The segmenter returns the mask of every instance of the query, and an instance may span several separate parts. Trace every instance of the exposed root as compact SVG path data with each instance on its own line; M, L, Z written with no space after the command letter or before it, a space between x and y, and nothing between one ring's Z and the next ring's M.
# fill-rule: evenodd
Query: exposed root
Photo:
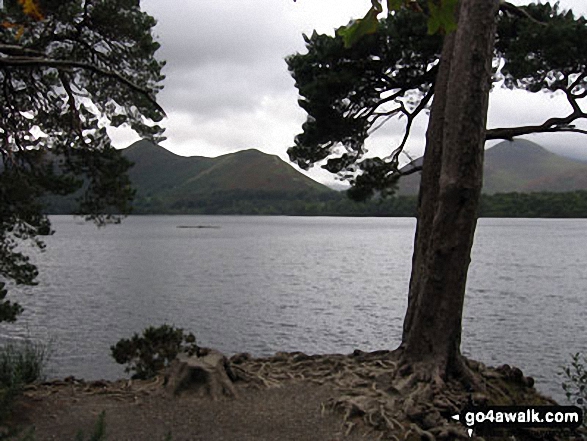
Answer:
M409 440L414 434L418 436L420 440L425 441L436 441L436 437L431 433L427 431L420 429L416 424L412 424L410 428L405 434L403 438L405 440Z
M553 404L550 400L540 397L532 388L533 380L523 376L520 370L509 366L491 369L480 363L462 358L455 368L453 377L445 378L434 364L402 362L400 352L382 351L371 353L356 351L350 355L321 355L311 356L301 353L278 353L274 357L255 359L239 355L231 359L238 377L251 379L268 387L276 387L284 381L306 381L334 386L338 394L320 407L322 415L329 409L340 412L343 420L342 427L344 433L348 434L359 427L373 431L368 438L401 441L423 440L436 441L470 439L464 426L450 418L468 405L498 404L505 405L538 404ZM544 439L558 439L548 435Z
M55 380L27 387L24 393L26 396L34 398L41 398L65 392L70 395L103 395L121 401L125 401L135 403L139 401L139 396L157 394L161 392L162 387L164 380L162 374L149 380L129 380L107 381L103 380L89 381L69 377L64 380Z
M450 418L468 405L554 405L554 401L540 396L533 388L533 380L516 368L505 365L494 369L470 360L462 359L462 364L452 377L444 377L435 365L422 363L402 363L400 352L382 351L371 353L356 351L350 355L323 355L309 356L302 353L279 353L272 357L255 359L245 354L233 356L225 367L230 381L238 383L240 388L275 388L290 382L310 382L331 387L336 391L331 399L321 404L321 415L334 410L342 416L341 432L348 434L356 430L367 432L367 440L419 441L424 440L442 441L470 439L464 426ZM131 380L111 382L101 381L87 382L73 378L26 387L25 394L35 398L57 393L103 395L139 404L141 395L162 393L163 375L147 381ZM546 440L569 439L569 435L558 438L556 433L538 433L530 431L516 434L516 440Z

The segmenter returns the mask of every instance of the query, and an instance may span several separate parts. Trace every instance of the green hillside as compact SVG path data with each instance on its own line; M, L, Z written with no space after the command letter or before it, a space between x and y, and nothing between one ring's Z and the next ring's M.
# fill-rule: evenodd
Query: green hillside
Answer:
M513 141L504 141L487 150L484 180L484 193L490 194L508 192L539 192L543 191L562 192L587 189L587 164L557 155L530 141L521 139Z
M211 167L214 159L203 157L182 157L146 140L142 140L135 143L123 150L123 155L135 165L128 171L131 180L141 196L152 195L174 189L192 177Z
M338 196L334 191L302 174L275 155L269 155L253 149L227 154L216 158L198 157L184 157L176 155L159 146L143 140L138 142L123 150L123 155L134 163L129 175L137 191L135 206L137 212L181 212L204 213L227 212L252 212L256 210L281 212L283 206L282 202L298 200L302 203L327 200Z
M524 193L539 192L571 192L577 190L587 190L587 163L558 155L550 152L536 143L522 139L511 141L504 141L486 150L485 154L483 192L485 194L507 193L514 192ZM400 180L399 193L404 195L417 194L420 179L419 174L414 174Z
M257 150L250 149L214 158L210 167L195 175L184 182L179 190L186 193L196 192L201 193L221 191L255 191L262 190L278 192L329 192L328 188L312 180L299 172L275 155L268 155Z
M310 179L276 156L250 149L213 158L178 156L159 146L146 141L139 141L121 152L135 164L129 174L137 193L134 204L134 213L169 214L274 214L328 216L416 216L418 175L412 175L401 181L401 195L381 201L376 200L359 203L349 200L344 193L335 191ZM486 151L485 193L481 202L480 213L481 217L587 217L587 191L574 191L587 188L587 163L558 156L529 141L516 141L512 143L501 143ZM75 207L71 198L47 198L49 213L71 213Z

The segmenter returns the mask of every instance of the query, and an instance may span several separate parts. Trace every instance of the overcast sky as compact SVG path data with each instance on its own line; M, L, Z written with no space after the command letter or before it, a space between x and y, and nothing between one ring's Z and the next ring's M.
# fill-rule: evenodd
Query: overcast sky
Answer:
M310 34L315 28L318 32L333 34L335 28L345 24L352 18L359 18L370 8L370 0L230 0L142 0L142 8L157 19L155 33L162 46L157 57L166 60L164 89L157 97L169 117L164 121L167 140L160 145L175 153L186 156L215 156L244 149L255 148L287 159L286 151L305 120L305 114L297 104L298 95L284 59L288 55L304 51L303 33ZM541 122L548 116L568 114L570 109L562 97L505 91L491 93L489 127L516 125ZM374 152L384 154L396 145L403 132L401 122L389 125L366 144ZM549 147L567 148L587 144L579 135L543 135L528 138ZM422 153L426 116L417 121L409 148L413 155L418 156ZM560 0L560 6L587 16L587 2L583 0ZM112 132L116 147L126 147L138 139L126 131ZM313 171L312 176L323 181L328 179L329 173Z

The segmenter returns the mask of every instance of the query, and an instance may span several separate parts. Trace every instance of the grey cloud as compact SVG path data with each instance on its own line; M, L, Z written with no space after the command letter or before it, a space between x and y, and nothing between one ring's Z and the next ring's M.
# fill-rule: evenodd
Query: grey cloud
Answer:
M279 96L293 90L293 82L289 76L284 57L295 51L294 35L301 43L302 37L288 20L278 2L266 0L247 3L227 0L223 2L204 0L193 2L176 2L174 8L159 0L147 0L142 5L159 20L156 30L162 44L159 57L166 60L164 89L160 95L160 102L169 111L192 112L200 116L219 118L239 111L248 112L255 111L265 96Z
M271 96L278 97L284 94L289 94L294 90L293 81L287 72L285 63L270 63L253 67L244 67L227 64L220 62L197 69L181 69L168 72L165 84L165 89L161 96L161 103L166 109L175 110L189 111L208 116L212 114L222 115L236 111L254 111L264 97Z
M294 29L281 9L277 6L280 2L266 0L250 2L232 1L216 1L204 0L175 2L172 9L168 3L157 0L152 0L142 3L158 20L156 32L164 43L160 55L176 68L190 67L196 68L210 64L217 64L220 59L224 63L243 65L259 64L276 57L281 59L293 48L291 38Z
M336 27L346 23L350 17L358 17L370 7L370 0L300 0L296 3L290 0L179 0L172 2L161 0L142 0L142 7L159 21L155 31L162 45L159 57L167 61L165 87L158 98L170 116L166 122L168 141L163 145L182 154L216 155L239 148L255 147L285 157L285 151L301 128L305 116L297 105L297 93L284 61L284 56L305 50L301 33L310 33L315 27L321 32L330 32ZM542 121L544 116L552 114L554 101L544 97L520 102L516 96L499 93L491 97L490 127ZM400 143L404 122L390 124L369 139L368 144L374 154L388 154L391 147ZM421 153L426 125L424 117L415 128L408 149L416 155ZM583 0L561 0L562 8L572 7L576 12L587 13L587 3ZM512 0L518 4L527 3L522 0Z

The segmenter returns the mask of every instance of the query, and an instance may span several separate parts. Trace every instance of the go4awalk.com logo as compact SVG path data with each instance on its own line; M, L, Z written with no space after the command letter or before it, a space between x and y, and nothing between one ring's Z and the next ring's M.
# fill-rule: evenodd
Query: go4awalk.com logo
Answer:
M485 433L497 428L521 428L576 429L583 423L583 412L578 406L486 406L484 407L467 407L459 414L453 415L452 418L464 424L470 437L476 432Z

